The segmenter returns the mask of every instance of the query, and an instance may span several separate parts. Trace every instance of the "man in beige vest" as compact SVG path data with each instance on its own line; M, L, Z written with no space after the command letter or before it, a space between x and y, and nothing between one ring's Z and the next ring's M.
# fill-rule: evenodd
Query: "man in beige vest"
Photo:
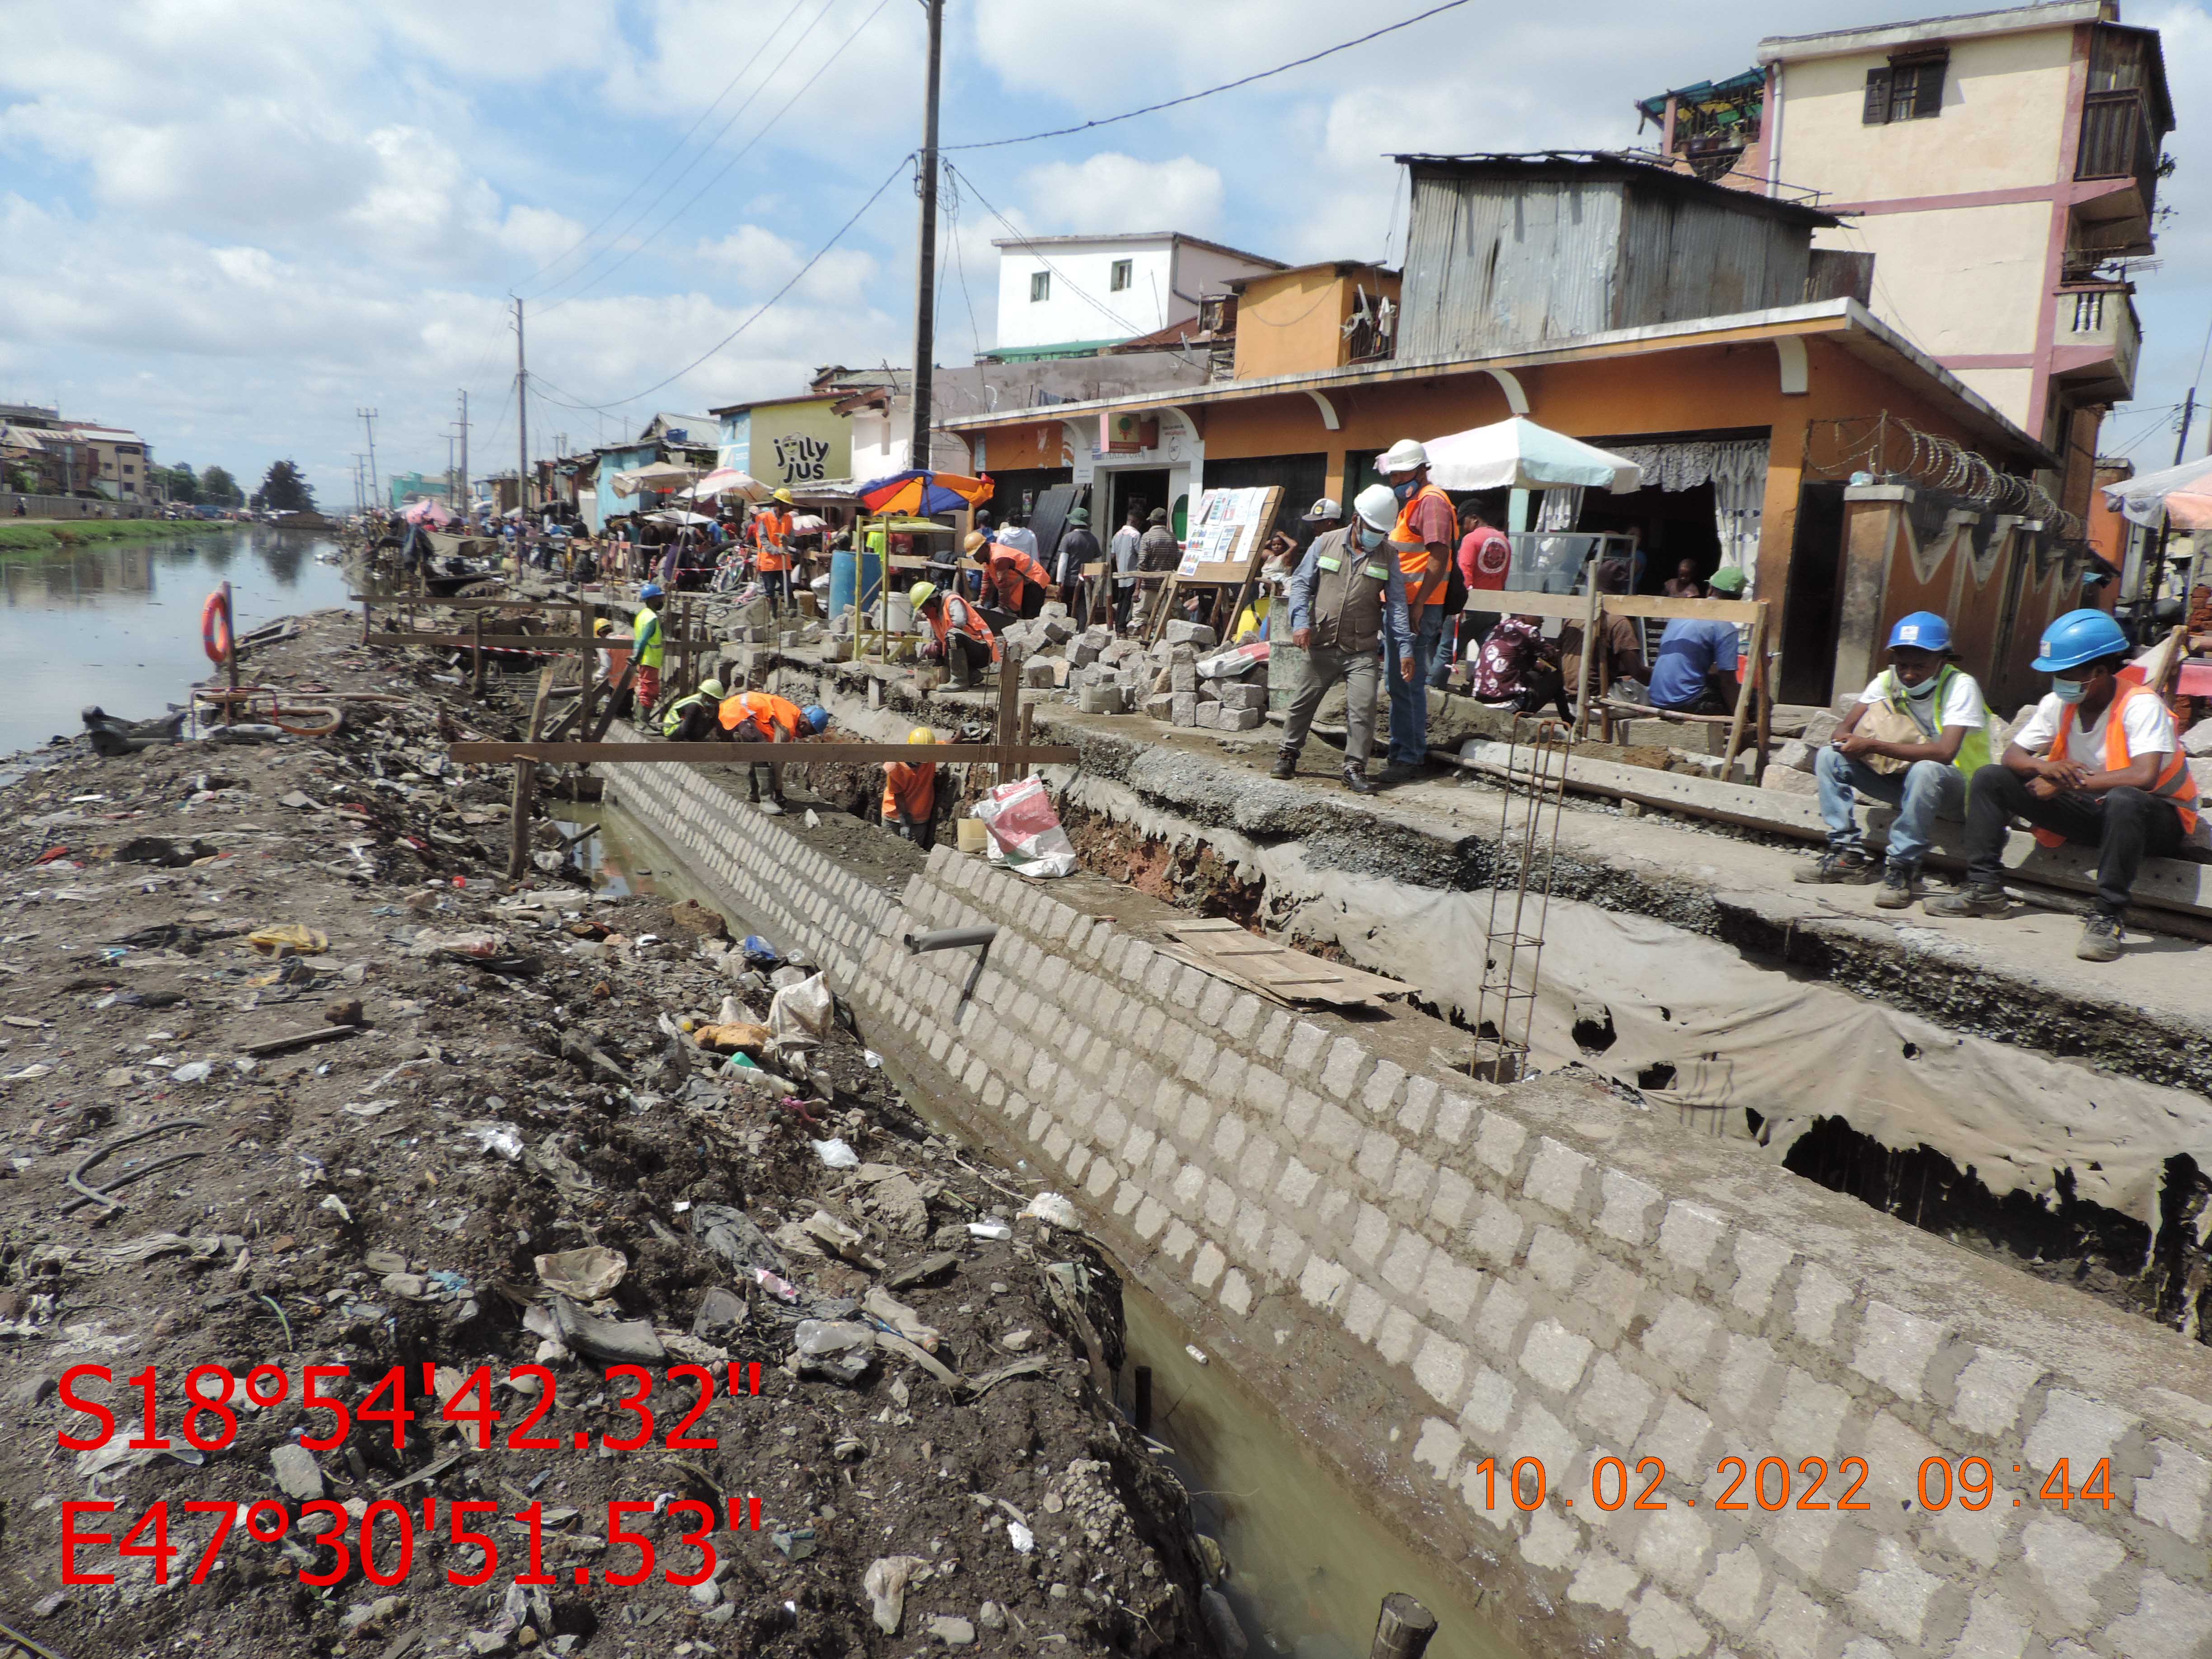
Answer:
M1343 777L1346 788L1359 795L1376 793L1364 771L1372 745L1380 674L1379 650L1386 635L1404 677L1413 677L1413 641L1407 609L1405 585L1390 535L1399 516L1400 505L1389 486L1376 483L1358 496L1352 525L1316 537L1288 584L1292 643L1308 653L1304 681L1286 714L1285 736L1271 775L1280 780L1291 778L1316 712L1327 690L1340 679L1346 684L1347 736Z

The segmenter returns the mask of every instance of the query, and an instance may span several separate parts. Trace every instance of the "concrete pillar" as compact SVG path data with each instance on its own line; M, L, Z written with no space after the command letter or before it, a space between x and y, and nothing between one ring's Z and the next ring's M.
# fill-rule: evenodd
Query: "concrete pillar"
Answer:
M1838 623L1832 684L1836 694L1863 686L1873 678L1884 647L1875 634L1882 612L1890 563L1905 515L1918 492L1909 485L1851 486L1844 491L1844 565L1838 592Z

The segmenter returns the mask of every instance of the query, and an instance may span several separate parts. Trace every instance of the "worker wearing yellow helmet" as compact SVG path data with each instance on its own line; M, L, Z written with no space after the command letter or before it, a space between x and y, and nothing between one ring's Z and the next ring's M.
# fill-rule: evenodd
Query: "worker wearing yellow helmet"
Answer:
M882 817L885 829L927 851L933 846L936 774L936 763L919 757L915 761L888 763L885 767L885 787L882 799ZM938 738L930 727L918 726L910 732L906 741L911 745L934 745Z
M920 580L909 588L908 598L913 610L929 629L921 653L926 658L946 663L951 687L964 690L985 666L999 661L1000 652L997 637L976 606L953 592L942 592L933 583Z

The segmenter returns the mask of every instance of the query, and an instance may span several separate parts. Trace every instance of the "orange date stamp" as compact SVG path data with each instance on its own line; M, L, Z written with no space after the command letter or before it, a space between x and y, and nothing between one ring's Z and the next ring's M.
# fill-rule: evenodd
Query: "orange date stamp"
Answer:
M1722 1458L1698 1482L1702 1489L1722 1483L1704 1506L1719 1511L1866 1511L1872 1506L1861 1494L1871 1473L1866 1459L1853 1455L1832 1464L1819 1456L1792 1462L1776 1455L1756 1459L1731 1455ZM1600 1456L1590 1467L1587 1502L1603 1512L1700 1507L1698 1497L1670 1497L1662 1491L1670 1474L1663 1460L1648 1455L1631 1463L1619 1456ZM1920 1507L1938 1512L1954 1504L1978 1512L2002 1498L1997 1468L1984 1457L1923 1459L1917 1474ZM1544 1460L1524 1455L1501 1471L1497 1459L1486 1456L1473 1466L1465 1480L1483 1481L1484 1509L1497 1510L1503 1502L1523 1511L1534 1511L1555 1494ZM2008 1498L2012 1508L2031 1502L2069 1509L2073 1502L2100 1503L2109 1511L2114 1499L2108 1458L2100 1458L2078 1486L2063 1457L2036 1480L2036 1473L2014 1463L2010 1473L2026 1478L2021 1494ZM1557 1493L1562 1507L1576 1507L1577 1494Z

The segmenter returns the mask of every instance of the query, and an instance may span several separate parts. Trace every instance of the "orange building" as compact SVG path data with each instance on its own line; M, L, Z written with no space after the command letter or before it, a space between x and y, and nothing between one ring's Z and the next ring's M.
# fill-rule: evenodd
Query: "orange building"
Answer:
M2057 457L1852 298L1695 315L1716 288L1683 284L1698 256L1686 246L1668 258L1668 293L1640 301L1630 279L1548 303L1536 274L1559 269L1553 248L1525 243L1516 252L1530 283L1498 308L1436 304L1418 177L1400 349L1460 330L1455 350L1350 362L1312 337L1319 363L1142 397L1098 401L949 422L975 453L1063 448L1101 507L1121 500L1128 477L1141 477L1155 499L1194 501L1200 489L1280 483L1290 512L1323 493L1345 501L1371 478L1374 455L1403 436L1430 439L1517 415L1631 456L1645 468L1645 487L1632 495L1547 502L1538 522L1549 528L1639 532L1648 555L1642 586L1655 589L1680 560L1741 565L1777 612L1780 697L1816 703L1863 679L1890 619L1923 605L1949 614L1993 696L2032 689L2022 649L2048 617L2071 606L2085 556L2079 530L2028 481ZM1726 291L1742 294L1747 262L1765 273L1765 298L1803 280L1815 215L1651 167L1666 182L1648 191L1635 164L1606 159L1540 168L1468 167L1482 185L1581 195L1556 221L1581 228L1612 211L1625 259L1650 258L1654 218L1686 237L1707 235L1684 210L1748 202L1755 223L1720 225ZM1349 265L1324 281L1295 270L1266 277L1327 315L1340 299L1316 289L1353 281ZM1457 206L1458 231L1435 242L1501 274ZM1614 325L1566 332L1560 319L1578 307L1581 321ZM1640 304L1663 319L1617 325ZM1582 247L1583 264L1611 257L1601 240ZM1495 215L1525 232L1542 214ZM1511 502L1481 502L1492 522L1504 522ZM1747 254L1747 234L1769 236L1774 246ZM1523 337L1497 339L1499 314ZM1133 436L1127 448L1101 440L1116 430ZM1246 350L1239 317L1237 362L1260 362ZM1590 198L1604 188L1620 196L1608 209Z

